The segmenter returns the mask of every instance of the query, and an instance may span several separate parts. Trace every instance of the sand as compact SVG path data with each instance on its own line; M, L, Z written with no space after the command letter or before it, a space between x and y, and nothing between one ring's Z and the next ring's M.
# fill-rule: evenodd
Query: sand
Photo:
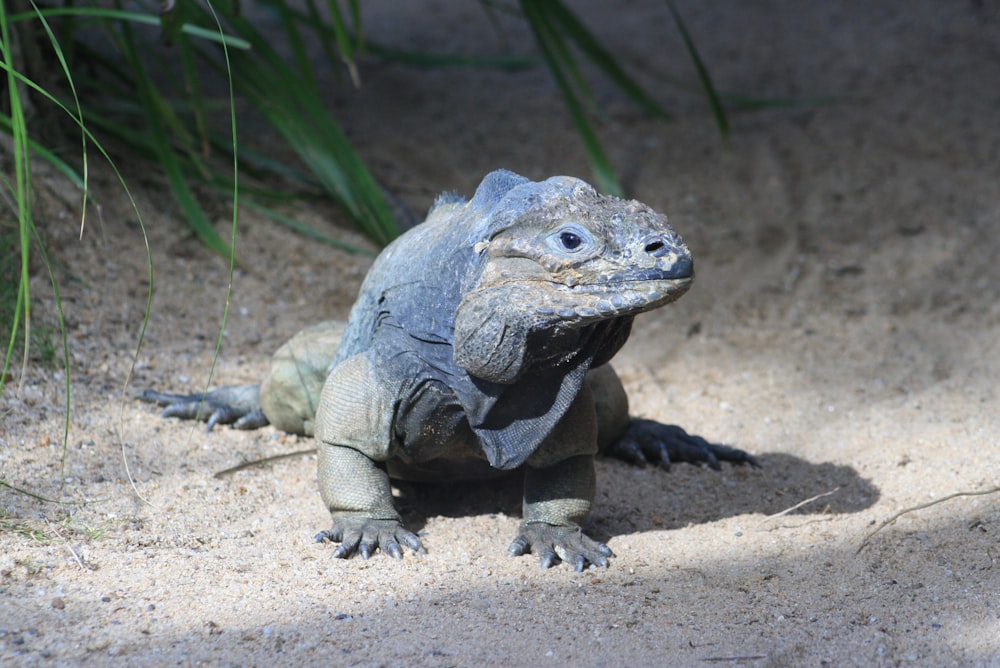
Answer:
M870 533L903 509L998 486L1000 423L1000 12L991 2L831 2L677 3L722 92L824 103L734 112L729 144L722 143L703 97L669 82L696 80L665 6L658 3L570 3L673 115L669 123L647 118L597 74L591 80L608 117L599 132L631 195L667 213L694 253L699 278L680 303L640 317L631 341L615 360L637 415L655 418L754 453L763 469L674 467L670 472L602 460L590 531L617 553L609 569L541 571L535 558L505 556L519 520L518 484L402 488L399 506L428 549L422 557L333 560L311 537L329 523L315 483L315 458L305 455L217 480L212 474L244 461L310 447L310 441L268 429L242 432L169 420L133 398L144 387L197 392L208 380L226 297L227 266L192 238L154 169L132 156L121 157L150 239L156 289L143 346L136 357L149 283L142 236L127 199L106 168L95 167L95 207L80 241L78 195L39 163L36 214L48 239L65 309L72 365L68 447L62 467L66 399L64 372L37 364L14 370L0 400L0 475L6 483L76 505L53 505L0 487L0 663L7 665L929 665L1000 665L1000 495L961 496L904 515L869 539ZM559 173L590 178L579 143L546 70L416 69L365 60L360 91L329 74L330 107L383 185L419 213L444 189L470 194L485 172L504 166L536 179ZM271 352L298 329L322 319L345 317L371 258L323 247L246 210L240 213L239 269L213 384L257 382ZM512 19L496 34L475 2L364 2L369 39L417 49L467 53L528 52L531 35ZM332 206L305 200L292 212L327 232L373 250ZM54 301L40 266L32 282L36 321L54 322ZM220 204L211 213L225 234L231 213Z

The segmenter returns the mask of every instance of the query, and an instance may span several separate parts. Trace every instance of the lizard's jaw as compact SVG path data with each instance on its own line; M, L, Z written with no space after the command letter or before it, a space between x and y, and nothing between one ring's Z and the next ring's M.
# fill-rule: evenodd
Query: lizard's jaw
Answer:
M585 326L596 321L638 314L669 304L683 295L689 288L694 278L693 259L681 244L651 243L645 239L643 260L632 264L620 264L616 267L606 265L598 269L599 281L586 281L587 273L595 272L576 271L564 273L562 277L549 283L544 291L548 298L537 304L536 313L543 318L555 319L565 326Z
M535 313L543 318L558 320L567 325L586 325L596 321L641 313L673 302L688 290L693 280L693 271L689 276L680 278L655 278L624 280L616 280L599 285L578 285L571 287L563 285L552 285L548 291L550 298L535 308Z

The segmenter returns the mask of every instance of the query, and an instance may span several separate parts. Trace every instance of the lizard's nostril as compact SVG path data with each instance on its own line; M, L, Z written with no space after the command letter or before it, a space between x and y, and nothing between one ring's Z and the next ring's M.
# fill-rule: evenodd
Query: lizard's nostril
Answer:
M654 237L647 238L644 243L644 251L648 254L658 258L663 256L668 253L670 249L663 238L658 236L652 236Z

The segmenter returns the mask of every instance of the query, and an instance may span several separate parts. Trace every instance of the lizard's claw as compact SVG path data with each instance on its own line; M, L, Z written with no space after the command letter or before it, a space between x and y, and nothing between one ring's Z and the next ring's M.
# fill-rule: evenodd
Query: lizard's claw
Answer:
M519 533L507 550L511 556L520 556L532 552L539 556L541 568L546 569L561 561L571 564L576 572L580 572L589 564L607 568L609 563L608 559L614 555L611 549L606 545L590 538L578 527L555 526L543 523L526 523L521 525Z
M407 530L396 520L382 520L359 517L334 518L332 529L319 532L315 537L316 542L330 541L340 543L331 556L345 560L357 552L365 561L378 549L397 559L403 559L403 546L410 548L414 553L426 553L418 536Z
M203 394L193 394L189 395L157 392L153 390L146 390L137 396L141 400L166 406L161 416L206 421L209 432L217 424L229 424L238 429L257 429L270 423L260 407L259 386L225 386Z
M679 426L662 424L653 420L641 419L632 419L628 429L608 451L610 455L641 466L653 461L665 469L669 469L672 462L685 462L697 464L704 464L715 470L721 470L721 461L727 461L737 465L747 464L753 467L761 466L755 458L742 450L719 444L712 444L700 436L689 434Z

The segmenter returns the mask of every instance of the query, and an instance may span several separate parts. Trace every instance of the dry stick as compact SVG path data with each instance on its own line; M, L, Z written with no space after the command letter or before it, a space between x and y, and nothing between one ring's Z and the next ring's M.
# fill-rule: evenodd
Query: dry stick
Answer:
M284 459L317 453L316 447L311 449L303 450L271 456L256 460L253 460L215 473L213 477L220 479L242 470L270 463Z
M995 487L990 489L978 491L966 491L956 492L941 498L919 505L903 509L884 521L867 535L856 550L855 557L867 546L871 538L876 534L905 514L924 509L947 501L958 497L988 495L1000 492L1000 487Z
M760 528L765 523L771 520L785 515L813 501L833 494L839 491L840 487L833 488L835 489L819 494L804 500L786 509L766 517L754 528Z
M741 662L748 661L763 660L767 658L765 655L744 655L740 656L717 656L700 658L700 660L706 662Z
M51 521L46 518L46 521L50 529L59 539L63 541L64 546L66 547L77 563L81 570L88 570L75 550L69 544L67 540L52 523Z
M127 457L126 444L124 437L123 427L118 432L120 444L120 448L127 478L134 492L139 499L148 505L155 508L156 506L150 501L140 492L130 469ZM124 401L122 407L122 426L124 423Z

